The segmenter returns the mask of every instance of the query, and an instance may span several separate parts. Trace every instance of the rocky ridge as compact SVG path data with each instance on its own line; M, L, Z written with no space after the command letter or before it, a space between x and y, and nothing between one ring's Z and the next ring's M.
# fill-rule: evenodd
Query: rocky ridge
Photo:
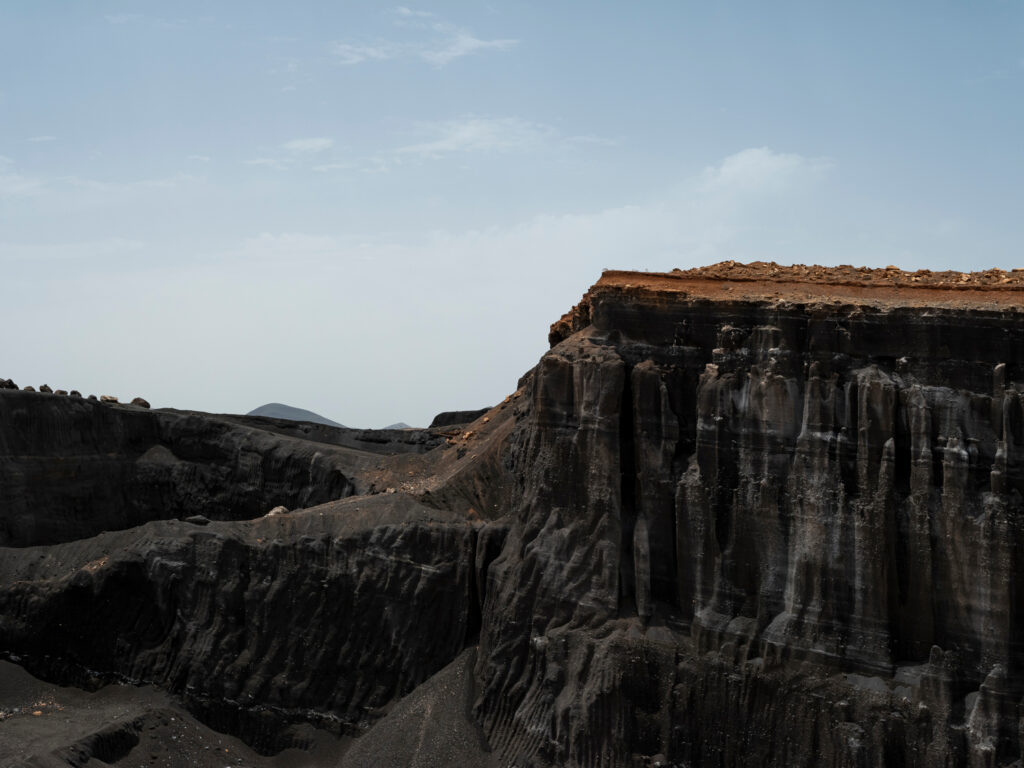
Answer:
M31 513L7 515L0 569L0 648L40 677L91 687L116 680L152 683L172 693L205 723L239 735L264 753L302 746L295 729L308 722L359 739L350 764L394 761L430 765L454 758L520 766L1010 766L1021 760L1024 630L1020 596L1024 478L1024 273L932 273L729 263L667 274L608 272L551 331L552 348L506 400L457 430L396 430L395 437L322 433L263 420L135 409L7 390L0 391L0 487ZM107 488L133 488L116 502L83 481L81 467L102 456ZM452 685L466 705L432 717L438 692ZM172 453L176 469L145 474L153 450ZM424 737L400 747L392 736L414 721ZM180 522L183 513L206 515L208 526ZM277 503L294 511L262 517Z

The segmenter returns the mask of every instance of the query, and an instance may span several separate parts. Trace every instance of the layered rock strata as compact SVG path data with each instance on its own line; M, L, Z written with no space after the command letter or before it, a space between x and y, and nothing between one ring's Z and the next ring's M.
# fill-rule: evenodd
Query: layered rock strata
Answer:
M684 273L652 276L608 272L576 309L552 328L553 347L532 374L520 426L513 438L520 484L509 541L492 569L478 671L484 686L477 710L494 745L513 762L561 765L630 765L658 755L667 763L701 765L1005 765L1020 758L1018 707L1024 692L1024 620L1020 598L1024 474L1021 466L1024 312L1019 277L993 280L995 291L979 291L976 276L956 280L956 288L919 287L905 274L824 288L793 274L731 280Z
M403 734L402 754L422 765L468 753L502 766L1010 766L1021 760L1024 684L1024 609L1020 600L1024 466L1024 272L956 274L729 264L660 275L608 272L551 331L552 347L513 395L456 433L334 434L265 421L124 408L12 391L0 392L0 490L32 512L7 516L6 549L0 549L0 647L37 674L87 686L114 679L157 683L217 728L238 733L265 752L283 748L296 721L372 736L351 760L385 760L394 734ZM130 488L117 503L78 478L92 461L109 473L99 488ZM173 453L179 474L143 476L145 454ZM447 685L458 692L449 736L432 708ZM174 520L188 512L215 520L201 527ZM131 519L109 510L158 509ZM295 512L256 518L279 503ZM428 685L391 710L391 704L430 679ZM53 521L40 541L36 519ZM422 737L405 739L411 721Z

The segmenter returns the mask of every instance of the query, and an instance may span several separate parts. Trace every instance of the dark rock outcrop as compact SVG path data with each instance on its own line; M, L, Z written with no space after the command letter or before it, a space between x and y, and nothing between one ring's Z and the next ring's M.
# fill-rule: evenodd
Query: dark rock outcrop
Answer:
M529 382L514 440L521 501L505 547L491 568L478 669L484 687L477 709L493 746L512 763L556 765L641 764L645 756L691 765L1005 765L1019 758L1018 706L1024 693L1024 618L1018 605L1024 481L1019 461L1024 361L1014 339L1024 334L1024 312L1001 297L882 292L846 298L806 289L780 301L771 285L733 286L721 295L669 277L644 285L644 276L610 275L587 296L587 327L565 320Z
M312 719L328 727L357 728L377 708L410 691L452 660L466 645L473 599L475 529L398 494L343 501L293 514L241 523L209 523L200 527L168 520L79 542L7 551L0 565L0 630L4 649L18 655L26 667L45 676L59 675L81 685L93 683L97 670L106 678L156 683L176 693L216 729L240 732L259 748L273 748L273 734L261 729L259 711L283 721Z
M484 408L475 410L442 412L436 415L430 424L430 428L439 428L455 426L471 423L488 412L490 408Z
M349 495L357 490L349 475L373 459L345 449L291 438L191 413L146 410L71 398L41 398L37 395L5 391L0 398L0 546L21 546L54 543L93 536L105 530L124 529L150 521L202 514L216 521L255 518L279 503L291 507L309 506Z
M965 275L725 264L684 274L608 273L551 332L552 348L503 404L472 415L473 429L375 433L269 419L144 410L13 392L0 392L0 509L8 538L0 556L0 648L38 675L87 687L114 680L156 683L216 729L238 734L266 753L282 748L299 722L366 737L351 750L352 765L467 759L517 766L1012 766L1021 760L1024 689L1024 614L1020 592L1024 546L1024 315L1024 274L992 272ZM210 522L194 526L172 519L197 515ZM267 515L277 503L294 511Z

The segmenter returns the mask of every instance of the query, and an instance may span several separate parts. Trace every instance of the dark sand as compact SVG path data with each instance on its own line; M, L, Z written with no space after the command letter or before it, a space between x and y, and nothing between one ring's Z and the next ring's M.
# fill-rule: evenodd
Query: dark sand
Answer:
M287 749L273 756L261 756L235 738L212 730L187 713L168 695L150 686L110 685L94 693L43 683L12 662L0 661L0 768L31 766L35 768L99 768L106 765L175 768L234 768L241 765L257 768L366 768L384 766L407 766L414 768L496 767L480 729L471 718L475 649L469 649L399 702L360 739L341 739L310 726L300 726L302 740L309 743L308 749Z

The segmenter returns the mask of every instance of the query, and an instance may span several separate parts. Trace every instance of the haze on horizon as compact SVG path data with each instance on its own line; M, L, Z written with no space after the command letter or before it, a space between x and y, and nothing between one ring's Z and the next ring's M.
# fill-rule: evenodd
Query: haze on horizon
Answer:
M1023 266L1024 3L990 1L834 4L441 2L405 6L382 3L156 2L124 0L69 4L42 0L0 6L0 374L19 383L146 398L155 406L243 413L266 402L284 402L353 426L425 425L437 411L478 408L501 400L545 350L547 329L599 277L602 268L669 270L728 259L962 270Z

